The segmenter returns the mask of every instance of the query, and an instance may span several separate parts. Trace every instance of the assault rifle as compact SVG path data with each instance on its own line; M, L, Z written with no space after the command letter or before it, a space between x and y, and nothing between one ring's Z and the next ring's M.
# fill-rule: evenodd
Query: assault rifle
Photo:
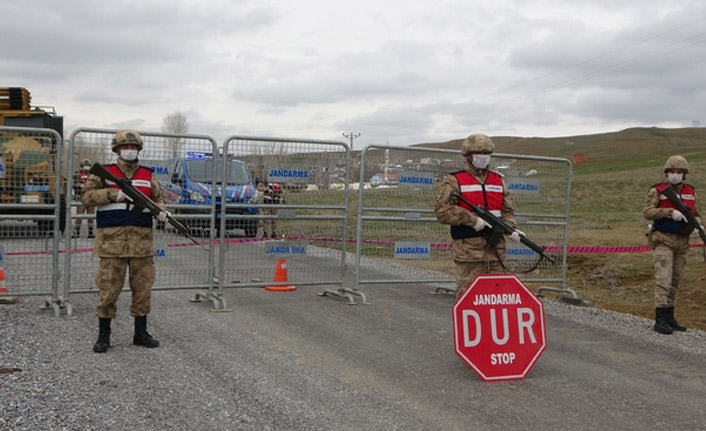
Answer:
M503 235L510 235L516 230L499 218L494 215L484 207L475 205L464 198L456 191L451 194L470 207L476 215L491 225L492 233L485 239L491 246L495 246L500 240ZM540 255L540 259L546 259L556 266L558 264L551 257L544 253L544 249L530 240L524 235L520 234L520 242Z
M151 212L152 216L156 218L163 210L154 202L133 186L129 180L124 178L117 178L102 165L96 162L91 167L89 171L90 173L99 177L104 180L112 182L118 185L123 192L132 202L133 208L130 212L131 215L136 217L146 208ZM173 217L169 216L166 221L179 231L178 232L189 239L196 244L199 244L190 234L189 228Z
M667 186L661 193L671 201L684 216L686 218L687 228L691 230L691 231L696 230L701 240L705 243L704 254L704 259L706 262L706 234L689 209L679 197L675 193L671 186Z

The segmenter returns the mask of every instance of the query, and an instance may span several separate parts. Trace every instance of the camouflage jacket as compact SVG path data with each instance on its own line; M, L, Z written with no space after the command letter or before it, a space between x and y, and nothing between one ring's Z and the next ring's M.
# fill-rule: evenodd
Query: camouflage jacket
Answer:
M660 208L660 195L655 187L651 187L647 195L643 209L643 217L647 220L655 220L663 218L670 218L674 210L671 208ZM648 243L653 249L656 245L661 244L674 249L688 248L689 235L673 234L650 230L648 234ZM700 210L699 196L695 196L694 208L693 215L697 222L701 225ZM681 187L677 189L680 191Z
M459 206L457 198L452 197L453 192L460 193L459 183L454 175L445 175L434 201L434 212L437 219L441 224L454 225L473 226L478 219L477 215ZM504 260L506 252L505 239L500 240L495 249L489 246L484 238L480 237L453 239L451 245L453 260L466 262L497 261L499 256ZM507 186L503 179L503 206L501 210L501 218L513 228L517 228L517 224L514 218L514 212ZM467 163L463 169L482 183L487 175L487 170L479 170Z
M94 250L93 254L102 257L145 257L154 255L153 233L151 228L130 226L118 226L97 229ZM96 207L115 202L118 194L118 189L106 187L101 179L94 175L90 175L81 196L81 202L87 207ZM166 209L160 185L154 173L151 175L151 199L161 208ZM140 163L128 163L119 158L117 164L124 173L127 178L132 178Z

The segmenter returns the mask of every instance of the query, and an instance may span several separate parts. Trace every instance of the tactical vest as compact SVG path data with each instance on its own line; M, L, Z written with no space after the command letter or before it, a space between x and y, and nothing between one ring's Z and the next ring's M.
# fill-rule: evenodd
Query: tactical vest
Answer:
M89 171L81 169L81 170L78 171L77 176L79 181L83 183L88 179L89 175Z
M80 195L82 192L81 184L85 184L89 176L89 171L81 169L76 172L74 183L72 187L76 196Z
M660 219L654 220L653 225L654 230L665 233L678 234L682 232L688 225L682 221L677 222L668 217ZM681 192L676 194L693 215L695 204L695 190L691 185L684 183L681 188ZM658 208L666 208L677 209L677 206L661 193L665 188L670 186L670 183L663 182L653 186L659 193L660 202L659 203Z
M495 172L489 171L484 184L477 179L465 171L459 171L453 173L459 183L461 196L466 200L477 206L481 206L487 209L494 215L500 218L504 200L504 190L501 176ZM477 232L472 226L451 226L451 235L453 239L459 239L484 236L489 235L491 229L487 228ZM458 205L468 210L472 209L460 199Z
M135 216L130 213L134 206L128 202L117 202L97 207L96 214L97 228L124 226L152 227L152 217L151 212L147 209L143 209L142 212ZM133 186L146 196L151 199L151 180L152 170L142 166L140 166L130 180ZM122 170L115 164L109 164L103 166L117 178L121 179L126 177ZM117 184L106 181L106 186L112 188L120 188Z

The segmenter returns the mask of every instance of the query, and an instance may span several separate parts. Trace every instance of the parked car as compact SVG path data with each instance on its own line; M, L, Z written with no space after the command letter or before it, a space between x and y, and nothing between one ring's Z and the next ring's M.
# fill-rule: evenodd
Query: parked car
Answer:
M209 155L189 153L189 157L160 161L144 161L145 166L151 166L159 178L166 203L182 205L174 210L175 214L210 214L210 208L215 198L216 212L216 221L205 218L184 218L181 220L191 228L208 228L213 221L217 230L220 226L220 214L224 194L226 204L257 204L258 193L249 170L244 162L231 158L216 157L215 159ZM226 218L226 230L242 229L246 237L255 237L257 232L258 219L236 219ZM258 215L258 207L234 207L226 206L226 214ZM228 177L222 185L223 169L226 162ZM213 169L215 165L215 186L213 182ZM193 208L184 208L183 205L193 205Z

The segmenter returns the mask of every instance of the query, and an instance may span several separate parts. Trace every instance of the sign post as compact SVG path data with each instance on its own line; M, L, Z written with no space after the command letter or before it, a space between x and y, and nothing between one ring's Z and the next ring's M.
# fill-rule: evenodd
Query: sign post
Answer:
M455 353L484 381L492 381L524 379L547 347L545 321L543 303L534 294L518 277L512 274L480 274L471 282L466 290L456 301L452 310Z

